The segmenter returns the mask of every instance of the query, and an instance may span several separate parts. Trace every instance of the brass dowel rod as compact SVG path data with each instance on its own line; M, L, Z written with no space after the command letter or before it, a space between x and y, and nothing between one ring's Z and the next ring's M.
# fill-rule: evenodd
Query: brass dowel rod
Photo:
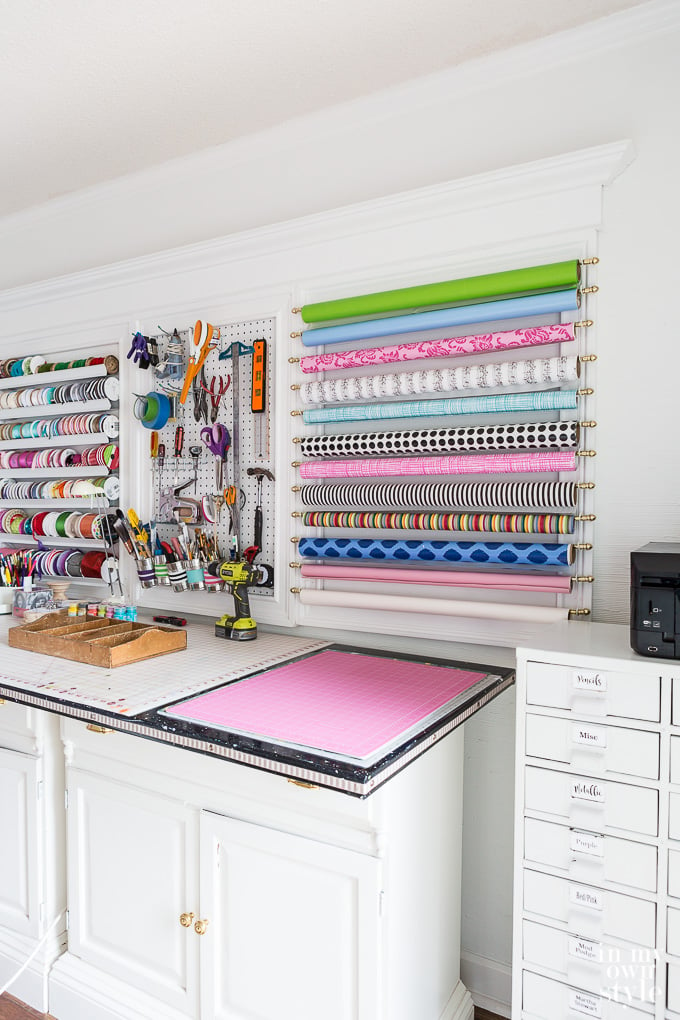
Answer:
M295 485L291 487L291 491L293 492L297 492L301 491L301 486L297 485Z
M294 444L298 444L302 442L302 437L293 437L292 441Z
M576 576L572 579L576 582L583 583L594 583L594 576L590 575L585 575L583 576Z
M577 543L572 547L577 550L592 550L593 547L591 543Z
M299 587L290 587L290 592L294 594L299 594L301 590Z
M595 488L595 482L582 482L580 483L576 483L576 487L579 489L591 489L591 490Z
M300 384L291 384L290 389L293 391L299 391L301 388Z
M291 512L291 517L296 518L300 518L303 516L302 512L296 511Z
M577 451L575 456L582 457L592 457L596 456L596 451L588 450L581 451Z
M291 416L302 416L303 412L300 410L294 410L290 412Z
M586 320L581 320L574 323L574 327L581 327L586 328L590 327L595 323L591 318Z
M599 286L595 285L589 287L581 288L580 293L585 295L599 292Z
M582 355L578 357L579 362L594 362L598 360L597 355L593 354L587 355Z
M599 257L589 257L581 260L580 259L581 265L594 265L599 264L600 260Z
M585 396L592 395L594 392L593 388L583 388L576 391L578 396ZM303 412L298 412L301 413Z
M597 426L597 422L593 420L588 421L582 421L578 423L580 427L587 428L593 428Z
M576 515L575 518L576 521L591 521L596 520L596 515L592 514L587 514L583 515Z
M289 567L293 569L299 569L301 566L300 562L296 561L292 561L289 563Z
M290 338L294 339L302 336L302 331L295 331L290 333Z
M568 611L568 616L586 616L590 615L590 609L584 608L574 609Z
M296 467L296 468L300 466L302 462L296 461L293 462L291 462L291 466Z
M295 536L290 539L291 543L296 544L300 541L300 540L299 536Z
M301 307L293 307L290 311L294 314L299 314L301 311Z
M291 364L299 364L301 359L296 357L289 357L288 359L288 363Z

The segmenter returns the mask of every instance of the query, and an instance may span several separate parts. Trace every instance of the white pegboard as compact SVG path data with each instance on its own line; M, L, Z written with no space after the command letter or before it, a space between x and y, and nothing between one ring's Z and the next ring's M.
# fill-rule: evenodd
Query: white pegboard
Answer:
M275 339L275 319L267 318L218 325L220 336L204 364L205 378L209 389L214 378L217 393L220 379L229 384L217 406L216 421L226 426L232 438L232 446L227 455L223 471L223 489L233 484L240 492L240 553L254 542L254 518L258 494L257 478L247 473L249 468L265 469L274 475L270 416L272 384L269 368ZM153 504L160 537L164 539L180 534L177 526L159 514L160 495L163 488L191 482L179 495L201 502L203 495L218 495L214 458L201 438L201 430L206 427L205 419L195 420L193 394L191 389L184 405L176 402L177 416L159 431L159 440L165 447L165 458L154 462L148 453L153 489ZM239 381L239 476L235 477L234 462L234 370L231 357L219 358L220 353L230 351L233 343L237 342L251 350L254 341L261 339L267 344L266 396L265 410L257 415L251 411L251 396L253 357L251 352L240 353L238 361ZM274 481L264 476L261 489L261 504L263 508L262 549L255 562L272 566L275 556ZM228 558L233 537L230 527L230 507L224 506L215 525L199 521L198 525L208 537L215 536L222 556ZM177 330L182 346L183 369L180 380L181 385L189 356L197 351L193 344L193 327ZM162 364L166 356L171 337L163 333L155 335ZM176 427L184 428L183 455L174 457ZM249 592L256 597L270 597L275 593L272 587L258 587ZM154 372L153 388L166 389L167 383ZM196 463L190 455L191 447L201 449ZM206 393L208 414L212 411L210 395ZM189 524L190 533L195 529Z

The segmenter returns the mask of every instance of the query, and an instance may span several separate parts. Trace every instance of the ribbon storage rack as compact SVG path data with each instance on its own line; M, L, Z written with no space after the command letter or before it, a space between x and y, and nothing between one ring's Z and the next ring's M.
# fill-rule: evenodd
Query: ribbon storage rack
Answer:
M474 620L513 624L554 622L589 615L592 593L594 412L592 329L585 307L598 288L585 279L595 258L560 262L304 305L296 310L306 327L291 334L305 352L290 359L301 372L293 388L299 405L291 412L301 428L295 437L297 482L294 486L297 554L291 589L303 605L331 614L344 610L399 613L403 632L405 613L433 619L430 629L456 629L446 618L460 617L461 636Z
M18 585L30 573L47 582L69 581L112 586L118 572L110 524L119 496L118 404L120 389L117 356L111 353L75 359L68 355L57 355L53 362L39 356L0 361L0 538L4 582Z

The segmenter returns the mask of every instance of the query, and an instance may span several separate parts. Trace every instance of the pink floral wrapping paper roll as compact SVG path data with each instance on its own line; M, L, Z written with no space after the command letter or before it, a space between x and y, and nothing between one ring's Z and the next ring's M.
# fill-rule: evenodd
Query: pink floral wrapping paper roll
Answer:
M368 459L345 461L321 461L303 462L300 466L301 478L356 477L514 473L560 471L576 471L576 455L574 451L547 451L545 452L501 454L486 454L470 456L461 455Z
M303 373L312 373L432 358L439 358L531 346L538 346L573 341L575 337L573 322L498 332L408 343L391 346L322 354L302 357L299 364Z

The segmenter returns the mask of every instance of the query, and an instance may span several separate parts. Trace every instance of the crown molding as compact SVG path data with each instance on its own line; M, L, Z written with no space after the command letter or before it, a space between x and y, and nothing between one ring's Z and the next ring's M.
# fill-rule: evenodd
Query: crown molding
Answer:
M0 292L0 313L56 300L63 301L102 291L178 274L194 273L215 266L312 247L345 237L397 230L415 222L424 223L476 209L534 200L542 195L587 189L600 189L613 181L634 159L634 149L631 141L624 140L443 183L403 192L213 239L10 289ZM286 280L284 260L280 261L279 279L271 281L275 285Z
M159 174L180 182L201 172L201 167L219 162L226 168L292 150L313 135L318 142L339 132L356 129L357 124L368 124L428 107L435 107L470 92L503 87L504 82L546 72L621 47L638 46L645 40L680 30L680 0L650 0L650 1L561 32L470 60L450 68L417 78L375 93L294 118L268 129L153 166L147 169L92 186L0 218L0 235L34 223L65 216L73 209L81 209L138 193L152 187Z

